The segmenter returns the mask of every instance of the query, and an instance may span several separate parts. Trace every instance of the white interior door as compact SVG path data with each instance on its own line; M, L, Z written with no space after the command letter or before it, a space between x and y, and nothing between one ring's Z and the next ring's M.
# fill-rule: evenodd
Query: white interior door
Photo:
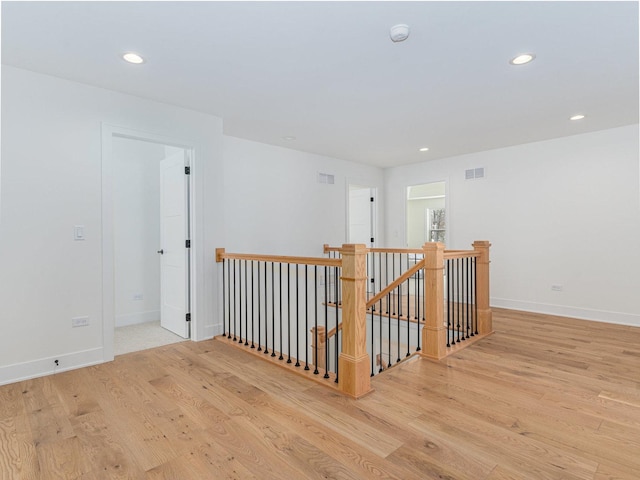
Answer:
M354 185L349 185L349 226L348 243L365 244L369 247L373 247L371 239L373 238L372 219L373 214L371 198L371 187L366 187Z
M160 219L161 237L161 326L184 338L189 338L189 324L186 317L188 310L188 251L186 246L188 218L187 211L188 192L187 183L188 178L185 174L185 152L181 151L161 161L160 166L161 221Z

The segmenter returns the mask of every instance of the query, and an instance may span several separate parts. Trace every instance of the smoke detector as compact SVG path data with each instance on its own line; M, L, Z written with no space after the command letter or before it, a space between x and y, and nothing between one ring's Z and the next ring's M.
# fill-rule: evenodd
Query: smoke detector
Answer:
M401 42L407 39L409 35L409 29L408 25L404 24L398 24L391 27L390 32L390 37L393 42Z

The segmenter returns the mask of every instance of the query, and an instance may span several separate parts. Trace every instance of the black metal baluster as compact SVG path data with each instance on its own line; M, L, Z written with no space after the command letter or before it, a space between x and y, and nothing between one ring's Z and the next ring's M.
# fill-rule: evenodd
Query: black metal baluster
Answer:
M395 280L395 253L392 253L392 281ZM396 306L396 302L394 300L392 310L393 308L393 315L396 315L396 311L395 306Z
M400 362L400 331L401 315L400 308L401 310L401 305L400 284L397 289L398 293L397 299L398 309L398 314L396 319L397 325L397 362Z
M238 343L242 343L242 284L242 261L240 258L238 261L238 293L239 295L238 302L239 316L238 314L239 328Z
M449 347L455 343L455 339L452 333L451 327L452 325L452 291L451 285L452 281L451 274L451 259L447 259L446 262L447 286L447 347Z
M470 332L470 299L471 301L470 294L470 287L469 264L469 257L465 258L466 281L465 283L466 287L465 291L466 301L466 336L467 340L470 336L469 334Z
M389 285L388 274L389 271L388 266L388 252L385 252L385 285ZM389 313L391 308L389 303L388 300L386 305L387 311L384 313ZM382 286L381 289L382 291Z
M460 260L459 258L456 258L456 263L457 297L457 321L456 325L457 329L457 334L458 342L465 339L464 337L460 338L461 326L461 283Z
M477 299L477 257L475 257L473 263L473 268L474 290L474 308L475 326L475 330L474 332L476 336L478 333L478 322Z
M255 350L254 337L255 330L254 319L255 302L254 293L254 262L252 259L251 264L251 304L252 308L251 309L251 348Z
M466 314L466 288L465 265L465 258L460 258L461 270L461 280L462 284L461 289L463 302L461 306L462 312L461 314L462 318L461 326L462 328L462 336L463 340L466 340L466 319L467 321Z
M382 353L383 345L382 341L383 337L382 330L383 332L383 318L382 301L382 297L379 301L379 369L378 373L382 372L383 368L382 367L383 363L382 362ZM373 331L372 336L373 338Z
M335 345L335 368L336 374L335 383L338 383L338 367L339 345L339 331L338 327L339 317L339 309L336 303L335 312L335 322L336 326ZM338 281L339 277L338 272L338 267L334 267L334 274L336 281L335 286L336 296L339 297L339 288Z
M300 324L299 315L299 266L300 265L296 264L295 272L296 284L296 360L295 367L299 367L300 365L299 345L300 341L299 336L299 328Z
M227 324L226 305L226 290L225 269L226 259L223 258L222 263L222 275L223 293L222 297L223 315L223 324ZM228 323L229 327L229 330L227 330L227 335L229 334L230 328L230 322Z
M328 335L329 331L328 326L328 282L328 270L327 266L324 267L325 273L325 295L324 293L325 299L325 346L325 370L324 379L329 378L328 370L329 366L329 340Z
M375 309L372 309L372 312L369 314L371 319L371 329L370 327L371 335L371 362L370 377L374 376L374 358L375 354L374 341L375 334L374 329L374 323Z
M457 274L458 268L458 259L451 259L451 263L452 275L454 276L453 281L451 288L452 289L455 302L453 305L452 319L454 319L452 327L453 327L453 336L456 341L460 343L460 335L457 334L457 326L460 322L460 313L458 307L458 291L456 287L458 283L458 278Z
M280 334L279 351L279 355L278 359L283 360L283 337L282 314L282 263L279 263L279 330Z
M258 321L258 346L257 351L262 351L261 326L261 307L262 303L261 300L260 277L260 261L258 261L257 266L258 267L257 274L257 293L258 299L257 297Z
M414 319L418 321L419 315L418 301L419 297L419 274L420 270L417 270L414 276ZM417 265L417 257L415 257L416 263Z
M265 266L264 275L264 284L265 288L264 292L265 298L265 343L264 354L269 354L268 347L268 292L267 269L267 261L265 261L264 268Z
M272 303L272 342L271 357L275 357L275 262L271 262L271 281Z
M336 267L334 272L335 282L336 282L336 286L335 290L338 303L338 305L342 305L342 295L341 286L339 280L339 278L338 267Z
M247 346L249 345L248 340L248 282L248 276L247 272L248 262L246 259L244 262L244 285L245 307L245 341L244 345Z
M228 339L231 339L231 264L231 260L227 260L227 293L228 299L227 306L229 321Z
M315 271L314 290L315 301L314 306L315 330L315 334L314 351L315 355L314 366L314 374L319 374L318 367L318 268L316 264L314 267Z
M405 357L410 356L410 329L411 325L410 304L410 281L408 277L407 282L407 309L406 313L407 345L406 344L407 351Z
M234 333L233 342L237 341L236 333L237 315L236 291L236 262L234 258L233 261L233 296L234 318Z
M309 371L308 356L309 349L308 342L308 336L309 331L308 326L308 265L305 264L305 280L304 284L305 292L305 328L304 332L305 338L305 365L304 370Z
M402 312L402 284L400 283L396 289L397 293L397 313L398 311L397 320L397 363L400 362L401 338L400 339ZM399 267L399 278L402 274L402 255L400 252L398 255L399 261L398 263Z
M371 265L372 265L370 277L371 295L371 297L375 296L376 292L375 283L375 252L371 251L373 252L370 252L371 258ZM372 306L372 310L375 311L375 306ZM367 301L370 297L368 296L367 296Z
M424 269L419 269L417 273L417 304L416 302L417 307L416 311L417 329L418 334L417 339L417 347L416 351L421 351L421 337L420 306L420 280L421 274L424 274Z
M388 363L387 368L391 367L391 361L390 363L391 355L391 315L389 312L388 319ZM391 302L391 294L390 291L387 295L387 303Z
M291 291L290 284L290 263L287 263L287 316L288 338L288 356L287 363L292 363L291 356L291 310L290 289Z
M422 307L422 324L426 321L425 317L427 310L427 298L425 294L424 293L424 288L426 277L426 273L424 269L424 268L427 264L427 260L424 256L424 253L422 256L423 265L422 270L422 287L420 290L420 292L424 298L422 302L421 301Z

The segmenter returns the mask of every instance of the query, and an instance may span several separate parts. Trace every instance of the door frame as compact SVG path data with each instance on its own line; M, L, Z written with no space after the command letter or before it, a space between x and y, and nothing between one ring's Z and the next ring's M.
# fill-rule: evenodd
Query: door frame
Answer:
M452 241L452 233L450 227L450 212L452 203L451 198L449 177L447 177L417 182L409 184L406 184L403 190L403 227L404 225L403 234L403 248L407 248L408 242L408 210L407 205L408 201L407 194L409 188L411 187L434 183L445 183L445 218L447 242L447 247L451 249Z
M166 145L182 148L186 151L190 167L189 184L189 236L192 245L189 257L189 299L191 324L190 329L190 340L194 339L198 318L196 306L197 305L196 272L197 259L202 255L202 249L201 242L196 241L195 229L197 213L202 211L202 206L196 204L195 187L197 183L196 178L196 148L192 142L162 135L114 125L103 122L101 127L102 139L102 250L102 312L103 332L102 345L104 362L112 361L114 357L115 301L114 269L115 256L114 252L113 159L113 137L117 137Z

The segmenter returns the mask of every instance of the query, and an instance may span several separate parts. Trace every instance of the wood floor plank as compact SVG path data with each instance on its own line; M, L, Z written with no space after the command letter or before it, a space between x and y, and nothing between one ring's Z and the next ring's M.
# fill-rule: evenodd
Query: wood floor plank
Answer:
M41 470L44 474L43 478L47 478L53 480L76 480L92 470L92 467L83 454L82 446L80 440L76 436L64 439L54 442L48 442L37 446L37 452Z
M120 356L113 362L0 387L0 480L208 479L415 479L436 478L454 480L639 480L640 467L640 329L523 312L494 309L494 334L438 362L414 358L371 379L374 393L356 401L219 341L186 342Z
M30 431L29 421L26 415L22 414L0 420L0 474L0 478L5 478L5 473L11 472L11 478L30 480L40 479L40 464L37 457L36 446Z
M92 466L92 471L100 478L118 479L139 478L145 471L137 465L128 453L124 436L118 434L114 425L101 410L74 417L71 421L76 435L80 442L83 454Z

